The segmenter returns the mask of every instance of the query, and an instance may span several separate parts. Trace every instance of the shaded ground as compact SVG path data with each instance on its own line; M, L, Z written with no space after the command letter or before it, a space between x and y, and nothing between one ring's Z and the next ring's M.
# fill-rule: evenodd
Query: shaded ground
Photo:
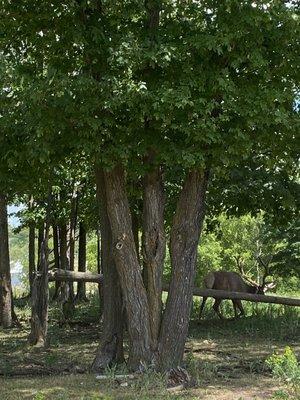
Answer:
M299 312L294 310L268 307L250 310L253 316L237 321L220 321L214 318L208 313L204 321L191 323L189 339L186 345L186 365L194 379L195 386L177 393L167 391L164 377L150 372L129 381L117 381L113 379L114 371L110 371L111 378L106 381L97 381L94 375L89 373L89 368L100 339L101 326L96 320L98 310L86 305L80 307L71 325L60 327L58 310L51 310L50 331L50 347L46 350L32 348L27 344L28 328L28 312L23 310L23 330L0 331L0 400L32 399L37 400L59 400L134 399L164 399L243 400L254 399L289 398L280 396L280 384L271 378L270 372L265 365L265 359L276 350L282 351L286 345L290 345L299 357L300 347ZM120 386L125 383L129 386Z

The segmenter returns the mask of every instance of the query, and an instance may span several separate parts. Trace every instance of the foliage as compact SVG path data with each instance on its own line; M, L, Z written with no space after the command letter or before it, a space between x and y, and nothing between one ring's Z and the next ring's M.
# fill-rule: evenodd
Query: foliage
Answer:
M274 256L274 268L276 272L279 276L287 277L287 276L292 274L299 279L300 277L300 243L299 239L300 223L299 216L290 221L285 228L283 227L275 229L274 230L271 235L271 239L279 240L282 244L278 251Z
M15 263L19 261L25 268L28 268L28 230L24 229L20 231L16 231L11 227L9 227L9 237L10 255L10 259L12 263Z
M278 379L290 386L295 394L297 393L300 394L300 365L297 359L295 354L291 348L292 347L287 346L282 354L275 353L266 360L266 364L271 368L273 376Z
M102 10L97 1L83 2L34 2L27 0L20 3L1 1L3 17L1 43L3 48L7 90L2 94L10 111L3 121L5 139L9 134L26 146L17 154L10 151L8 145L2 148L8 165L41 165L54 164L66 158L66 154L83 154L90 162L95 157L109 166L121 160L142 170L141 158L152 146L157 150L159 160L168 166L186 168L202 164L209 158L219 173L248 157L252 150L257 154L267 151L270 163L276 164L281 161L284 150L288 155L294 149L296 120L296 111L293 107L299 69L297 54L297 40L299 29L294 9L286 7L285 2L261 2L259 6L248 1L198 2L167 1L162 3L159 28L151 41L146 28L147 14L143 4L132 0L114 4L104 1ZM151 121L150 128L145 128L145 120ZM15 127L13 133L10 127L13 120Z
M255 281L259 282L264 271L260 261L263 261L270 269L270 274L276 277L284 276L286 280L281 280L281 284L287 283L285 287L287 290L288 284L288 277L297 276L299 261L298 239L295 234L290 234L289 230L277 229L270 225L265 214L261 212L255 216L248 214L240 216L229 216L223 213L214 219L213 228L211 229L206 228L202 237L199 249L199 256L197 277L196 282L201 285L203 278L209 271L221 269L239 272L239 263L244 269L246 274ZM297 226L297 220L291 226L291 230L295 231Z
M91 232L88 236L87 241L87 269L90 271L97 272L98 254L97 235L95 232Z

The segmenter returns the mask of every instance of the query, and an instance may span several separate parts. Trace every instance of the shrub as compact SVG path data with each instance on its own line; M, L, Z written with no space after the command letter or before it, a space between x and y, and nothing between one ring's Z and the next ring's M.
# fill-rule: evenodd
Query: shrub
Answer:
M296 356L291 348L288 345L285 349L283 354L279 354L275 353L266 360L266 364L271 368L273 376L289 386L293 391L295 395L299 394L300 388L300 365L297 360Z

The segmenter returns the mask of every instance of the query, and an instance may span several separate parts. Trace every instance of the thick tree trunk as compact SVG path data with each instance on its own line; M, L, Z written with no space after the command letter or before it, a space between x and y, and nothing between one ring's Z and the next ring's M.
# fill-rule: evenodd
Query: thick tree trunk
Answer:
M162 277L166 246L166 241L164 227L164 195L161 171L160 167L156 167L146 174L144 181L143 206L143 259L146 276L147 286L147 292L150 316L150 324L153 344L156 349L161 320L162 304Z
M34 276L36 270L35 257L35 224L34 222L30 222L29 227L29 234L28 251L28 255L29 275L29 280L30 296L32 295L32 291Z
M170 248L172 268L172 275L166 307L162 322L159 345L159 354L158 367L163 371L181 364L183 356L185 343L188 331L189 320L193 294L193 287L196 265L197 249L200 235L205 214L205 197L208 179L208 171L202 172L194 168L187 176L181 193L179 198L171 232Z
M48 257L49 253L48 248L49 226L46 221L43 231L43 237L40 249L40 264L34 278L32 296L31 332L29 336L29 341L31 345L46 346L47 344L48 316L49 291L48 288Z
M165 254L164 210L164 197L161 171L159 166L153 167L153 163L155 160L155 152L151 149L145 160L148 167L152 167L152 170L147 173L144 179L143 192L143 280L146 287L149 305L151 333L153 345L156 351L161 320L162 300L161 301L162 287L162 277ZM160 20L160 13L162 6L161 0L145 0L144 4L147 17L145 21L145 28L149 41L149 47L151 51L155 48L157 41L157 37ZM147 86L151 87L155 70L148 64L143 72L143 79L147 82ZM145 131L149 136L153 135L152 126L152 115L146 115L144 122L144 127Z
M104 181L104 177L102 169L97 167L95 170L97 189L97 198L99 206L101 235L101 262L104 281L102 290L104 299L103 310L103 331L101 340L101 344L94 359L92 367L94 371L102 371L114 363L124 361L123 346L123 328L124 322L121 289L118 275L112 253L112 237L109 219L107 213L107 199Z
M79 227L79 236L78 263L78 271L81 272L86 272L86 230L83 222L80 222ZM86 301L88 300L86 296L86 286L85 282L78 282L77 287L77 292L76 299L80 301Z
M3 328L7 328L11 327L13 322L12 317L12 291L10 269L9 247L8 226L7 207L7 203L6 196L0 193L0 324Z
M140 260L140 250L139 231L140 226L139 221L139 217L138 212L133 212L132 215L132 228L134 239L137 255L139 262Z
M53 239L54 259L54 267L55 269L59 269L61 268L60 255L60 246L59 233L59 229L57 225L53 224L52 228L53 234ZM54 302L59 297L59 293L61 285L61 283L57 281L55 283L55 291L53 296L52 299Z
M107 198L107 208L112 234L112 239L113 255L116 265L120 281L127 314L129 338L129 359L128 364L133 369L139 369L148 364L152 361L152 350L151 335L149 315L149 309L146 291L143 283L140 266L138 261L132 229L132 223L128 200L126 192L124 171L122 167L118 166L109 171L104 173L105 186Z

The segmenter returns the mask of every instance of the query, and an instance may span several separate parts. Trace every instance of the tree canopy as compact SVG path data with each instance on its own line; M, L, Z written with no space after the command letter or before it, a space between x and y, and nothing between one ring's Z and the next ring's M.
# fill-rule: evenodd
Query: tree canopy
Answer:
M104 318L106 322L103 345L93 365L97 370L123 358L123 301L127 312L129 339L129 365L134 369L141 369L152 362L163 371L181 362L187 333L197 261L197 250L205 214L211 217L208 226L214 224L213 217L223 211L233 214L257 213L263 208L277 227L295 218L298 203L299 183L297 144L299 132L299 10L293 2L282 1L152 0L139 1L77 0L71 1L1 0L1 72L2 78L0 122L0 195L25 195L25 201L34 198L43 214L40 253L42 274L41 291L35 299L47 298L48 242L50 222L62 237L63 264L72 268L73 254L68 261L66 220L69 220L69 248L74 249L78 197L83 196L81 212L91 225L95 223L89 214L98 213L95 226L100 225L105 299ZM248 215L241 226L244 242L230 247L223 243L227 259L231 260L239 254L250 260L258 225ZM161 297L167 235L170 240L171 279L168 299L163 312ZM40 324L39 317L44 318L43 343L47 327L46 310L35 304L37 328ZM228 238L235 219L221 221ZM96 187L99 211L95 203ZM142 245L138 242L142 231ZM3 216L6 205L3 201Z

